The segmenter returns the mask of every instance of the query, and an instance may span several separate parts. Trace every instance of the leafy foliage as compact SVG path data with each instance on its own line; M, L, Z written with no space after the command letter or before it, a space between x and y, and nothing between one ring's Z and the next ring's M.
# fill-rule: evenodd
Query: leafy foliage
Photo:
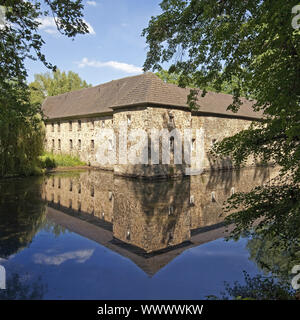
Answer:
M220 293L222 295L221 299L228 300L226 299L245 300L295 300L295 293L293 289L292 291L287 283L277 282L272 278L267 276L259 275L252 277L246 272L244 271L245 284L243 285L237 282L232 285L225 281L225 292ZM214 296L209 296L208 299L218 299L218 297Z
M253 124L249 129L241 132L214 145L213 153L226 157L230 156L237 165L242 165L248 157L252 155L266 163L271 162L280 166L280 175L277 180L253 190L249 194L237 193L229 201L225 209L229 212L235 212L227 218L228 223L236 223L232 236L236 238L252 228L263 234L278 235L287 247L297 243L300 227L299 193L300 169L300 31L292 28L292 8L300 2L293 0L255 0L251 1L221 0L163 0L160 5L162 10L160 15L151 18L148 26L143 32L149 47L144 69L160 69L164 62L172 62L169 72L179 74L178 83L183 86L193 85L204 89L203 97L210 85L220 92L224 84L235 82L233 89L233 99L228 108L234 112L243 107L239 98L243 95L253 100L253 109L262 113L262 120ZM201 106L201 96L197 102L197 96L194 89L188 98L191 107Z
M53 96L67 92L89 87L91 86L86 81L81 79L78 74L71 71L67 73L58 69L53 73L39 74L35 74L35 79L29 86L31 93L31 102L41 104L47 96Z
M77 34L83 34L88 32L88 27L84 22L82 18L83 5L81 0L50 0L38 1L4 0L0 4L5 12L5 17L0 26L0 176L6 176L12 174L29 174L36 171L37 157L41 154L43 134L39 105L30 103L30 93L26 82L27 72L24 64L26 59L39 60L47 67L55 71L56 67L47 61L42 51L44 41L39 33L39 26L43 17L53 17L60 32L69 37L73 37Z
M31 280L29 275L21 276L17 273L13 273L7 280L7 290L0 290L0 300L42 300L47 290L47 286L42 283L41 277L40 277L33 281Z

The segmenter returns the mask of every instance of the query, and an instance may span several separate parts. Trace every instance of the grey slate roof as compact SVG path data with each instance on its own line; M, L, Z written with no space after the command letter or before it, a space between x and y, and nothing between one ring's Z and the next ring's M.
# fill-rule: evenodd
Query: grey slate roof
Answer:
M92 87L55 96L46 98L42 106L43 112L48 119L55 119L82 116L105 113L111 113L114 108L118 108L145 104L188 108L187 103L187 96L191 90L187 88L181 88L173 84L163 82L159 77L152 73L148 72L140 75L128 77L112 81ZM227 94L208 92L204 98L199 95L198 103L200 106L199 113L217 115L236 116L248 118L258 119L262 117L261 113L253 112L252 107L253 103L245 99L242 99L243 103L238 113L236 114L226 110L229 104L232 103L232 96Z

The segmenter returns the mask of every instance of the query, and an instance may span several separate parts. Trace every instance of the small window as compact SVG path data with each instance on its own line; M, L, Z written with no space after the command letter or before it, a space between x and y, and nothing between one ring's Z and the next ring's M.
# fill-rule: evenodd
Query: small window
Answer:
M61 178L59 178L58 181L58 187L60 190L61 186Z
M72 131L72 121L69 121L69 131Z
M81 131L81 120L78 120L78 131Z
M53 151L55 147L55 141L56 140L52 139L52 147Z
M93 151L95 146L94 145L94 140L91 140L91 148Z
M93 119L91 122L91 129L94 130L95 124Z
M58 139L58 150L61 150L61 141L62 140Z
M231 195L234 195L235 193L235 188L233 186L231 189Z
M60 132L60 122L58 122L57 125L58 132Z
M104 128L105 128L105 120L102 120L101 123L101 127Z
M169 125L175 126L174 125L174 115L170 112L168 113L169 119Z
M70 146L70 150L74 149L73 148L73 142L71 138L69 141Z
M173 152L174 152L174 137L172 137L174 136L170 137L170 151Z
M73 190L73 183L71 179L70 182L69 191L72 192Z
M191 148L192 146L192 151L196 150L195 149L195 143L196 145L195 141L196 143L196 139L192 139L192 143Z
M130 125L131 123L131 115L127 115L127 124Z
M60 195L58 195L57 198L57 203L60 207Z
M114 150L113 149L113 141L114 140L110 139L107 141L109 142L108 149L110 151Z
M81 184L78 184L78 194L81 194Z
M195 203L194 195L190 195L190 204L192 205L196 204Z
M52 128L52 132L54 132L54 123L51 124Z
M93 196L94 198L94 186L91 186L90 194L92 198Z
M216 195L214 190L211 194L211 200L212 202L216 202Z
M79 139L78 142L78 149L81 150L81 139Z

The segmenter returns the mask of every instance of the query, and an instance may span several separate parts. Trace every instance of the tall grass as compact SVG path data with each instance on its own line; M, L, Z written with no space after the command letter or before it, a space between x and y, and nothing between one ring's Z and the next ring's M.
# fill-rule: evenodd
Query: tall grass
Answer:
M39 158L42 168L46 168L65 167L69 167L85 165L86 163L80 160L78 156L74 156L67 154L55 154L47 152L46 152L41 156Z

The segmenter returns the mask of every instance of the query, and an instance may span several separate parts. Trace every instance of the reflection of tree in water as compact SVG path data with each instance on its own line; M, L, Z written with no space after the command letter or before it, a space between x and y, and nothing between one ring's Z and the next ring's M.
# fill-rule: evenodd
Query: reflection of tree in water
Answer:
M225 300L229 299L246 300L296 300L295 293L286 282L276 281L273 277L269 276L258 275L251 277L248 273L244 271L244 276L245 284L240 284L239 282L235 282L231 285L227 282L224 283L224 290L226 291L220 293L222 297L212 296L208 296L208 299L221 299Z
M39 300L43 298L46 291L46 286L42 283L40 278L34 281L29 281L30 279L27 280L26 277L20 277L20 274L14 273L7 279L6 284L6 290L0 290L0 300Z
M15 179L0 182L0 257L7 257L17 252L21 249L28 246L37 232L42 227L45 220L45 204L41 198L41 187L42 177L31 177L33 178L21 179Z
M264 235L255 233L252 238L248 241L247 248L250 254L250 259L256 263L260 269L266 273L270 272L275 276L287 281L290 283L291 277L294 275L291 275L291 271L294 265L300 264L300 246L293 242L290 246L286 246L286 242L278 236L269 234Z
M286 242L278 235L273 235L270 233L263 233L253 232L251 237L248 241L247 245L250 255L250 260L256 263L259 268L264 272L264 275L257 275L252 277L244 271L245 284L234 282L234 284L225 283L225 292L221 292L221 296L220 299L244 299L267 300L281 300L300 299L299 292L291 288L291 278L296 275L290 273L294 266L300 264L300 248L295 242L288 246ZM209 298L220 298L215 296L211 296Z
M54 235L56 238L68 232L68 230L63 226L55 223L49 220L45 220L43 227L44 231L45 231Z

